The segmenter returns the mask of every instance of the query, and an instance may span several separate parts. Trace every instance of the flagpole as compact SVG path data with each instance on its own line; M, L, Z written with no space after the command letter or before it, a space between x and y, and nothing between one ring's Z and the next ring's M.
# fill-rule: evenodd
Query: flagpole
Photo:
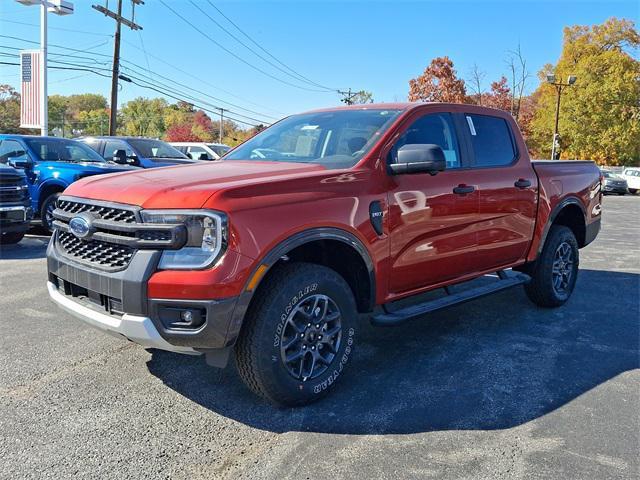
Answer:
M48 108L47 85L47 8L48 10L47 1L41 3L41 20L40 24L41 30L41 56L39 68L40 68L41 93L40 106L41 128L41 136L48 136Z

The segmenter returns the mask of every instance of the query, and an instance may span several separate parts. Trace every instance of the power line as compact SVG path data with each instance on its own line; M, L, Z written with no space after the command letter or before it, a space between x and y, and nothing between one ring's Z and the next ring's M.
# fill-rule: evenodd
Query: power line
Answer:
M210 20L221 29L240 44L259 58L273 67L298 81L302 81L309 84L319 87L328 91L335 91L335 89L318 84L302 77L294 71L294 74L288 71L263 56L245 43L216 20L192 0L189 0L191 4ZM211 2L209 2L213 7L217 9Z
M194 88L184 86L191 90L220 102L231 106L238 109L264 117L276 119L276 117L252 110L208 94ZM78 55L73 55L66 53L58 53L54 52L49 55L56 56L64 55L68 57L79 58L90 60L99 65L105 65L110 62L110 56L106 54L102 54L97 52L92 52L92 55L96 55L101 57L105 57L105 61L99 61L90 57ZM191 76L190 73L175 66L165 61L160 58L149 53L148 55L180 72ZM28 43L39 43L30 40L12 36L0 35L0 38L7 38ZM67 50L75 52L85 52L85 50L81 50L54 44L48 44L51 46L63 50ZM174 80L157 73L155 75L172 82L179 83ZM131 64L141 69L144 69L133 62L122 59L122 62ZM249 103L253 103L226 91L224 92ZM88 48L96 48L107 43L106 41ZM200 80L201 82L214 88L219 88L207 82ZM16 50L21 50L20 48L8 46L3 47ZM139 50L139 48L129 42L124 42ZM265 124L270 122L261 122Z
M221 91L224 93L249 104L277 113L281 115L287 115L283 112L280 112L264 105L258 104L247 99L239 96L220 87L204 80L199 76L193 76L193 74L170 63L157 56L147 52L147 55L157 61L173 69L174 70L189 76L192 79L198 80L200 83ZM248 109L219 98L217 100L221 102L252 113L275 119L275 117ZM130 42L123 40L126 43L133 48L140 50L142 50Z
M234 22L219 9L212 1L208 0L206 1L224 18L252 43L270 57L282 66L300 78L307 81L307 82L322 88L326 88L327 90L336 91L337 89L324 86L313 81L298 72L281 61L262 46L250 36Z
M112 35L86 31L66 28L48 26L48 29L52 30L56 30L77 33L88 35L100 36L107 37L112 37ZM0 22L10 23L15 24L35 27L39 28L41 26L38 24L34 24L26 22L16 21L14 20L0 19Z
M308 91L323 92L327 92L324 90L312 89L289 82L273 75L247 61L224 46L215 40L192 23L167 4L164 0L160 0L158 1L191 27L198 32L212 43L220 48L227 53L251 68L277 81L290 86L296 88Z
M125 80L140 87L152 90L163 95L192 105L203 111L217 115L219 112L212 110L192 101L188 101L169 92L163 90L144 80L134 77L135 80L129 79ZM110 78L110 75L101 73L88 68L54 66L52 65L47 68L62 70L81 71L90 72L106 78ZM250 126L255 127L264 122L259 122L258 124L252 123L227 115L228 118L238 123ZM16 62L0 62L0 65L8 65L19 66L20 64ZM146 83L146 85L136 82L136 80ZM223 110L228 112L227 108Z

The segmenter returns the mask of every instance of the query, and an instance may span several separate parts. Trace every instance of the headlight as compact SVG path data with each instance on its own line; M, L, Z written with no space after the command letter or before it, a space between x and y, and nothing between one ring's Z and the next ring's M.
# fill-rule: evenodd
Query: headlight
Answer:
M178 250L163 250L158 267L162 269L203 269L209 267L220 255L226 247L227 231L226 215L220 212L193 210L148 210L140 212L144 223L169 224L183 224L187 230L187 240L185 246Z

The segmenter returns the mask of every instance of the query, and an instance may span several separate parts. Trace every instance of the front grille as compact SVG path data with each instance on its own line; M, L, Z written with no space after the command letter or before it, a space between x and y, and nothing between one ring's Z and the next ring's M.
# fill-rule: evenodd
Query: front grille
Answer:
M69 214L78 214L84 212L90 212L95 214L104 220L128 223L136 223L136 216L134 211L126 209L109 206L77 202L69 200L60 199L57 203L57 208Z
M106 202L64 197L59 198L53 214L54 220L53 224L57 231L56 244L63 255L76 261L88 264L98 269L112 271L125 269L138 249L177 249L182 247L187 240L186 229L183 224L147 224L140 221L137 207ZM70 226L74 217L81 217L89 227L89 231L84 235L75 235Z
M4 174L0 176L0 203L15 203L22 202L28 198L28 191L23 177L16 175L8 175Z
M135 251L135 250L127 246L114 244L96 240L85 241L68 232L57 232L57 242L62 251L68 256L78 261L93 264L102 268L111 270L122 269L128 265Z

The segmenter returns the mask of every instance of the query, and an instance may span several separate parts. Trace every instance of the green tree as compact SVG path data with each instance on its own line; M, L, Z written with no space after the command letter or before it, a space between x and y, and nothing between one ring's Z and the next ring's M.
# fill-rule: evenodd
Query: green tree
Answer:
M105 108L80 112L73 123L74 130L81 130L83 135L105 135L108 133L109 119L109 110Z
M126 135L154 137L162 137L165 132L164 114L169 105L165 100L160 98L148 99L142 97L138 97L126 103L121 109L122 121L118 123L120 127L118 132Z
M23 129L19 128L20 122L20 95L16 92L14 88L9 85L2 84L0 87L0 133L24 133Z
M550 156L555 114L556 92L555 87L545 82L546 73L551 72L564 81L570 75L577 75L576 85L563 89L559 126L562 147L561 158L590 159L612 165L637 164L640 159L640 63L628 51L640 47L640 36L631 20L611 18L601 25L565 27L562 55L555 66L546 66L539 74L541 83L534 95L536 107L531 124L531 147L536 154L546 158Z

